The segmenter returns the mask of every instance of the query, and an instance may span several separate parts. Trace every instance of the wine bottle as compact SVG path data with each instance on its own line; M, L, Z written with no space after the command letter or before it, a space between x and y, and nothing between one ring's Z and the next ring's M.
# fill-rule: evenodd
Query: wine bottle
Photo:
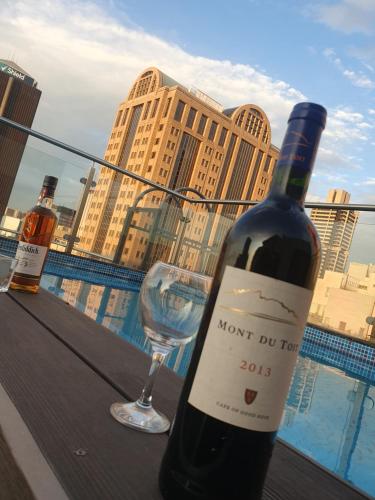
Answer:
M291 114L269 194L265 200L241 216L226 235L215 272L210 295L203 317L160 472L159 485L165 500L259 500L275 440L305 324L320 263L320 244L316 230L305 213L303 205L320 137L326 121L326 110L318 104L300 103L295 106Z
M38 200L37 205L27 212L23 222L16 254L18 260L10 287L16 290L34 293L38 293L41 276L48 250L57 222L57 218L52 208L54 194L58 180L56 177L49 176L45 176L43 184Z

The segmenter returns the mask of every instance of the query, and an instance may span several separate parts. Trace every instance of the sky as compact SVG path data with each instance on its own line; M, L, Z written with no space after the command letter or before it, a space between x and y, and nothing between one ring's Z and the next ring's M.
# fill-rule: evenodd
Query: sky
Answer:
M350 192L352 203L375 203L375 0L236 0L229 2L221 0L159 1L155 4L149 0L0 0L0 58L13 59L37 80L42 95L33 127L37 130L99 156L103 155L117 107L126 97L132 83L146 67L156 66L186 87L195 86L227 107L248 103L259 105L270 119L273 144L280 146L290 111L296 102L308 100L322 104L328 109L328 120L321 144L308 196L311 201L324 201L329 188L341 188ZM68 190L71 168L66 167L66 189L71 197L76 196L77 182ZM361 218L362 225L372 223L373 217L366 215ZM84 170L87 166L74 157L70 159ZM361 228L374 235L375 225Z

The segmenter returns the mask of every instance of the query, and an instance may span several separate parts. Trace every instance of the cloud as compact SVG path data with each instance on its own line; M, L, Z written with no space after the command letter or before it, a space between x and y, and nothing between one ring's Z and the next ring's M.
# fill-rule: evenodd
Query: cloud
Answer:
M368 178L361 183L363 185L371 186L375 185L375 177L371 177L373 178Z
M339 107L330 110L328 124L327 128L325 132L325 139L330 138L331 147L337 150L338 144L342 147L349 144L361 142L366 144L370 139L370 130L374 126L366 121L365 120L363 114L354 111L349 107Z
M375 86L375 82L362 73L357 73L351 70L347 69L343 71L343 75L349 79L353 84L353 85L357 87L364 88L373 89Z
M355 46L348 47L348 54L353 57L357 59L371 74L375 73L375 48L374 39L372 36L370 45L366 44L359 45Z
M308 193L306 197L306 201L312 203L324 202L324 197L312 193Z
M341 59L337 55L333 48L328 48L323 50L323 54L342 74L345 77L355 86L360 88L369 89L375 89L375 81L365 75L362 71L356 72L352 70L345 67Z
M80 4L73 0L49 1L17 0L13 2L6 0L0 3L0 31L2 35L2 55L17 53L16 62L38 80L42 95L35 126L52 135L98 154L103 154L106 138L111 127L116 108L126 97L132 83L141 71L148 66L156 66L186 86L195 85L228 108L245 103L256 103L262 107L271 120L273 136L272 141L280 144L288 115L296 101L307 100L303 93L283 81L273 79L265 73L245 64L235 64L227 60L215 60L190 54L181 48L147 33L123 19L119 20L105 13L98 5L88 2Z
M336 168L334 169L342 168L348 170L361 170L361 159L351 156L345 154L341 151L337 151L336 149L332 149L324 147L324 143L319 149L318 154L318 158L320 163L330 168Z
M332 4L320 4L312 6L310 10L313 18L331 28L347 34L354 33L362 33L368 35L374 34L375 28L375 4L374 0L342 0Z

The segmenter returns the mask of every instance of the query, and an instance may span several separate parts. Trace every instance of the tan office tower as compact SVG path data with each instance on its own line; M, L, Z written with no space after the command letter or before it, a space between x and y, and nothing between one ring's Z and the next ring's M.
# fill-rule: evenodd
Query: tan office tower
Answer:
M37 82L14 62L6 60L0 60L0 115L11 120L26 126L31 127L36 111L39 102L41 91L37 89ZM5 212L13 185L15 180L27 140L27 135L0 123L0 219Z
M349 253L353 235L358 219L358 212L352 210L318 209L314 208L311 213L311 218L319 234L322 246L322 258L319 275L321 279L324 275L325 271L331 271L344 272L346 265ZM337 189L333 189L329 191L326 202L331 203L344 204L348 204L350 199L350 194L343 190Z
M173 189L189 188L208 198L255 200L263 199L268 190L272 174L278 155L278 149L271 144L271 129L266 114L256 105L248 104L225 110L215 101L195 88L189 90L155 68L148 68L137 78L126 100L119 105L105 155L105 159L118 166ZM218 216L232 219L245 210L241 206L214 207L215 218L202 206L199 213L193 206L187 217L186 203L183 217L179 217L179 222L171 221L173 217L159 214L157 221L144 213L134 217L132 225L143 226L144 232L130 227L120 262L146 268L157 259L168 259L192 269L202 268L197 263L203 239L205 248L220 240L219 230L225 226L218 223ZM117 174L107 168L102 168L95 191L92 195L80 236L80 247L104 255L113 256L129 208L146 186L121 174ZM160 207L165 196L162 192L154 191L137 205L156 209ZM184 230L184 239L172 238L181 230L181 219L189 224ZM170 235L171 242L156 240L163 230ZM158 232L151 235L146 231L157 226ZM173 212L172 202L168 209Z

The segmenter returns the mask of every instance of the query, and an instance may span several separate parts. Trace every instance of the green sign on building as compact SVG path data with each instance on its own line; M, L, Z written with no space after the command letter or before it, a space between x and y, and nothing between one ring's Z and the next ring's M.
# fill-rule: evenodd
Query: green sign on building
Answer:
M34 86L34 79L27 75L15 69L5 62L0 60L0 71L5 73L12 77L17 78L15 79L21 80L25 83L31 86Z

